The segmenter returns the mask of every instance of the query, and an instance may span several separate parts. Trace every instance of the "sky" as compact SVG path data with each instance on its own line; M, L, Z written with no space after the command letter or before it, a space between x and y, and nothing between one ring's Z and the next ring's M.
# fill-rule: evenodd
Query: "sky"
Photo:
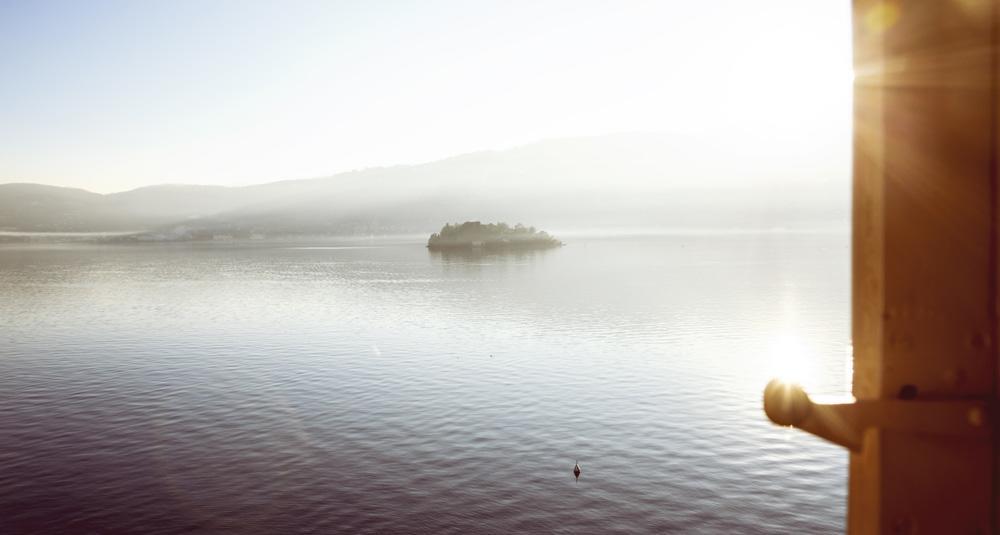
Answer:
M220 0L149 2L0 0L0 182L37 182L107 193L160 183L240 185L321 176L367 167L426 162L473 151L511 147L545 139L625 132L678 132L717 140L720 159L730 150L796 154L824 166L845 166L850 142L850 2L823 0L671 0L639 1L541 0L287 1Z

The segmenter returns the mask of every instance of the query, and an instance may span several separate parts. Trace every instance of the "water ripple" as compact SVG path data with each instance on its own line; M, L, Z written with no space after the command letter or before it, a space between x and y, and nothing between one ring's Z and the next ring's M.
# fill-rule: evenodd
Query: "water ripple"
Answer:
M482 533L515 532L588 533L831 533L843 530L847 454L817 439L767 424L760 410L760 390L768 378L766 351L775 335L798 335L816 371L811 390L833 394L847 389L844 352L849 337L847 236L673 236L622 240L581 240L559 250L529 255L458 258L430 254L418 243L363 248L323 244L307 247L92 247L1 246L0 255L0 533L70 532L142 533ZM584 471L578 482L569 471L578 459Z

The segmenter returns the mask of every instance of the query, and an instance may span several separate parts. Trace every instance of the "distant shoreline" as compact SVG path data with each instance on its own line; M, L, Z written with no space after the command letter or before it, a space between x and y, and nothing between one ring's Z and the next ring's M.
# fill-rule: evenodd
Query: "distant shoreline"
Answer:
M405 233L368 235L348 234L276 235L259 240L243 239L221 240L217 241L208 239L196 240L189 239L169 240L123 240L119 238L141 234L137 232L64 232L0 231L0 244L55 243L87 243L109 245L203 244L255 244L309 242L349 241L354 242L375 240L379 241L397 240L409 243L426 243L426 233L409 232ZM700 228L694 227L648 228L569 229L557 230L560 236L584 239L610 239L667 236L699 236L703 237L741 235L848 235L852 232L849 224L816 226L805 228Z
M426 247L432 251L509 251L532 250L540 250L556 248L566 245L562 242L554 243L527 241L519 242L488 242L481 244L468 243L428 245Z

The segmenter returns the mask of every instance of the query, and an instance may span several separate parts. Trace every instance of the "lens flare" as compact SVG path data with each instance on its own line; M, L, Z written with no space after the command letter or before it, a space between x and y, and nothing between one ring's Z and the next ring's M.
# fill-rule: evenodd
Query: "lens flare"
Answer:
M901 16L901 7L899 3L894 1L888 1L880 2L868 9L864 17L864 26L871 32L876 34L885 32L895 26Z
M773 339L770 345L768 353L768 368L769 376L780 380L785 383L800 385L807 389L815 383L815 372L811 356L803 343L795 336L788 334L782 334Z

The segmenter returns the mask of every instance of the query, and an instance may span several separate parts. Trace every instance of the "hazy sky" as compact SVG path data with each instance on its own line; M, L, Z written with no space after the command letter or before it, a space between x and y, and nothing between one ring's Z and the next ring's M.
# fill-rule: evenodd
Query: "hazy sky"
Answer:
M825 0L493 1L386 1L324 2L184 1L0 1L0 182L31 181L109 192L163 182L205 183L234 185L319 176L362 167L427 161L475 150L502 148L547 138L629 131L699 132L711 138L718 132L720 158L737 142L741 149L794 153L819 163L842 162L850 144L850 2Z

